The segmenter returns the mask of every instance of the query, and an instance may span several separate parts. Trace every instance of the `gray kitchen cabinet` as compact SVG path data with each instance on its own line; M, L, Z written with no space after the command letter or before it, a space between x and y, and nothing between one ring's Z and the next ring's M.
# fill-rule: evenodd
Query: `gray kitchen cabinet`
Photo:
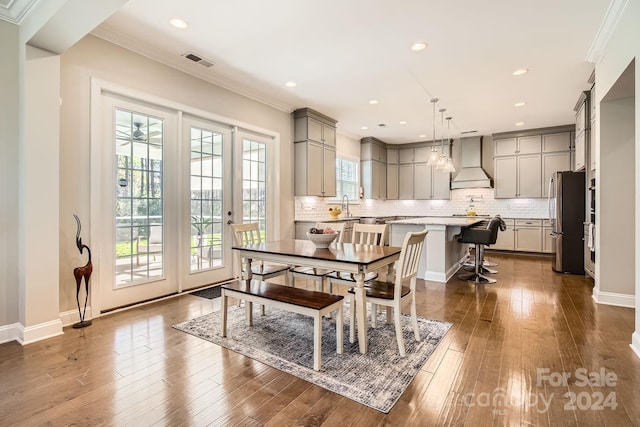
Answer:
M410 200L414 198L414 164L399 164L398 181L398 198L402 200Z
M387 148L384 142L373 137L366 137L361 139L360 151L361 163L361 185L363 189L365 199L387 199Z
M514 244L515 235L514 237L515 219L503 218L506 226L506 230L498 232L497 239L495 244L490 246L491 249L513 251L515 247Z
M418 147L414 149L414 162L417 163L424 163L428 162L430 155L431 151L431 147Z
M304 108L294 111L294 142L312 141L335 147L336 143L336 126L337 121L329 117L308 108Z
M573 170L581 170L585 168L586 164L586 150L590 133L591 120L590 97L590 91L583 91L574 109L576 113L575 138L575 146Z
M414 190L413 199L420 200L426 200L432 198L432 167L424 163L416 163L414 166L414 185L413 183Z
M398 169L398 164L387 164L387 177L386 175L387 183L387 191L386 198L389 200L397 200L399 196Z
M399 150L399 163L402 164L413 164L414 162L414 151L416 151L412 148L405 148Z
M571 156L569 151L562 152L546 153L542 154L542 194L543 198L548 196L550 179L555 172L560 171L567 171L571 170Z
M294 170L295 180L295 196L309 196L336 197L336 174L335 127L336 121L313 110L305 108L293 111L294 123L294 154L295 166Z
M494 198L538 198L547 196L549 179L555 171L572 170L572 146L574 141L573 132L574 126L568 125L528 131L494 134L494 181L495 187Z
M563 132L559 133L548 134L542 135L542 153L561 152L569 152L571 149L571 132Z
M526 154L541 153L541 135L533 135L529 136L514 137L494 140L495 156L508 156Z
M433 168L432 173L432 199L438 199L449 200L451 197L450 189L451 185L451 173L438 171Z
M387 148L387 164L398 164L399 162L399 150L397 149L393 149Z
M494 165L495 177L495 198L534 198L541 197L541 154L531 154L529 155L523 155L504 157L496 157Z
M551 225L549 220L544 220L543 223L542 234L543 232L542 241L542 253L554 253L553 239L551 235L553 228Z
M516 251L533 252L542 252L542 220L524 220L516 219L515 221L514 246Z

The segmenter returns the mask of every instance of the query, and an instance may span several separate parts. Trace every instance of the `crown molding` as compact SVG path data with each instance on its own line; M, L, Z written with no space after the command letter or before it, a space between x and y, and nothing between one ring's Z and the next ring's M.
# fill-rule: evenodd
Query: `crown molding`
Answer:
M603 20L586 57L586 61L590 62L595 64L601 60L605 49L614 31L630 0L612 0L606 12Z
M33 10L40 0L0 0L0 19L9 22L13 24L20 25L29 13Z
M92 31L90 34L114 44L180 71L228 90L279 110L288 113L294 112L295 108L290 105L272 97L267 96L257 91L251 90L235 82L216 75L212 75L215 71L215 65L209 69L196 64L183 62L180 55L173 56L162 53L155 47L139 40L130 38L118 31L110 27L107 23L103 23Z

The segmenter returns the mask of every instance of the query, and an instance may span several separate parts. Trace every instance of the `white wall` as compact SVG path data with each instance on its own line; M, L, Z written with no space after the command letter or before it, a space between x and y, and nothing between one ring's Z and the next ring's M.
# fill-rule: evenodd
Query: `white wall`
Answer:
M596 64L596 102L599 104L604 96L611 88L634 58L640 58L640 28L638 24L640 20L640 1L632 0L627 3L626 9L617 24L615 30L608 42L602 56ZM636 94L634 107L635 113L635 148L635 168L629 171L628 180L635 180L635 187L640 189L640 135L638 128L640 121L640 98ZM640 357L640 269L635 268L635 307L636 327L632 339L632 346ZM635 197L635 222L634 243L635 249L634 266L640 265L640 198ZM615 215L615 206L604 206L597 200L599 212L596 213L600 216ZM596 162L599 163L602 145L598 135L596 147ZM640 85L640 67L635 68L635 84L636 92ZM596 281L599 281L599 265L596 263ZM599 170L596 175L597 182L601 179ZM600 239L597 230L596 239L597 245ZM598 109L596 119L600 121ZM597 246L596 251L601 249Z
M94 77L142 92L207 111L222 116L280 133L280 175L279 179L280 197L279 237L293 237L293 123L290 114L265 105L173 69L93 36L87 36L61 56L61 87L63 102L61 113L60 194L60 312L75 308L75 283L71 273L73 268L85 262L75 246L76 225L72 215L77 212L83 223L83 242L91 246L89 205L90 187L89 183L90 79Z
M18 189L17 180L18 172L19 108L20 66L19 31L17 26L0 20L0 181L0 342L13 338L8 330L8 326L18 322L18 247Z
M599 166L600 178L598 185L600 196L601 215L595 218L600 231L599 247L596 252L596 256L599 261L599 279L594 294L599 302L607 302L607 294L618 294L618 299L627 294L632 303L635 292L635 242L630 236L635 224L635 184L633 178L634 160L634 97L600 103L600 134L601 146Z
M23 138L19 151L19 185L20 189L19 204L19 260L20 270L19 279L20 299L19 316L22 332L20 340L24 343L62 333L62 325L59 318L58 293L59 246L58 242L59 162L59 99L60 93L59 56L27 45L24 73L24 125Z

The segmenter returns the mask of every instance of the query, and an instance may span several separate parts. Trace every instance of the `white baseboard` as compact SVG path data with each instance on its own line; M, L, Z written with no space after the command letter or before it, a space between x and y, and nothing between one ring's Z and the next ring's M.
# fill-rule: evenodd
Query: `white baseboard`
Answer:
M17 341L18 339L19 329L20 323L15 323L13 324L0 326L0 344L12 341Z
M602 292L595 288L594 287L592 297L596 303L601 304L624 307L629 308L635 308L635 295L614 293L608 292Z
M62 326L65 327L79 322L80 320L79 314L77 309L71 310L59 313L59 317L62 323ZM85 314L85 320L89 320L93 318L91 308L90 306L87 306Z
M635 331L632 335L632 343L629 345L639 358L640 358L640 333L639 331Z
M19 333L17 339L20 344L24 345L63 334L62 327L62 323L59 319L27 327L18 324Z

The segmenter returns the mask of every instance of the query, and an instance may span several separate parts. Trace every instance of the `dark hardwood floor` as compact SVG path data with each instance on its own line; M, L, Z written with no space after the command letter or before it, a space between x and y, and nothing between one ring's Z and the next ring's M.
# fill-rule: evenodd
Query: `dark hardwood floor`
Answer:
M198 425L340 426L539 425L640 426L640 360L628 346L634 329L634 310L595 304L591 297L593 282L585 277L552 273L549 258L490 254L491 259L499 263L496 285L476 286L454 279L446 284L418 281L418 315L453 322L453 327L389 414L381 413L238 354L172 328L170 325L219 309L220 301L186 295L95 319L92 326L79 330L65 328L65 335L25 346L13 342L0 345L0 426L29 425L132 425Z

